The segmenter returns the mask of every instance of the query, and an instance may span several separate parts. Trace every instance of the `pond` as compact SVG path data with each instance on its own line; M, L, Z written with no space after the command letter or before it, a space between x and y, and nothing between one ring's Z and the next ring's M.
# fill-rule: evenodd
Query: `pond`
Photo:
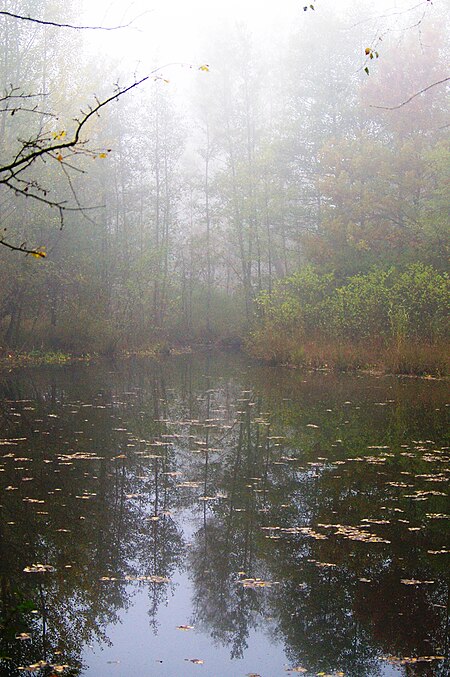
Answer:
M250 364L242 357L213 354L174 356L161 363L138 358L116 363L34 368L1 376L0 443L1 529L0 554L1 598L0 675L138 676L275 677L294 674L363 677L406 675L449 675L449 460L447 384L442 381L282 370Z

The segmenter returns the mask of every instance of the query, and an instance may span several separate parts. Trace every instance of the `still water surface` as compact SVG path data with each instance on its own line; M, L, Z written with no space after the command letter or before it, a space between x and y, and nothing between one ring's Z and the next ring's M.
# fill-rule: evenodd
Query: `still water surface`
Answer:
M1 377L0 487L1 491L0 574L1 580L0 675L31 675L177 677L278 677L299 674L356 677L449 675L449 464L447 384L438 381L293 372L251 365L240 357L209 355L175 357L161 364L141 359L109 364L30 369Z

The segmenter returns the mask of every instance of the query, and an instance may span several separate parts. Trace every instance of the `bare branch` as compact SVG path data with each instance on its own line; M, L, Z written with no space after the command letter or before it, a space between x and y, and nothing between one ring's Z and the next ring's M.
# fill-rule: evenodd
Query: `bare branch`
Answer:
M34 99L35 100L41 101L45 94L41 93L26 93L17 87L10 85L3 93L0 97L0 113L6 113L13 116L18 112L35 113L41 116L50 117L56 117L56 115L47 111L40 109L38 103L33 104Z
M38 158L55 154L65 150L72 149L82 143L80 140L81 132L91 118L98 115L99 111L111 103L150 79L159 80L163 79L157 72L170 66L177 65L185 66L187 64L179 63L171 63L157 68L139 80L135 80L132 84L125 87L117 87L116 91L110 96L103 100L96 99L96 105L89 108L88 112L83 113L81 118L75 120L76 127L72 137L69 141L64 141L54 144L48 144L48 139L38 138L24 144L18 155L7 165L0 166L0 183L6 183L16 171L24 166L28 167ZM22 154L23 149L35 146L34 149L23 156ZM2 179L2 174L11 174L6 179ZM200 71L208 68L206 66L199 66Z
M31 255L37 258L46 258L46 252L35 248L31 249L26 246L26 243L21 243L23 244L17 246L4 240L5 239L0 239L0 245L5 247L13 251L21 252L27 255Z
M413 11L424 6L425 5L429 4L429 0L425 0L415 5L403 10L397 11L389 11L383 14L376 16L372 16L364 19L352 24L352 29L366 23L372 22L372 21L385 18L390 18L396 16L401 16Z
M152 73L124 88L120 88L112 95L106 99L98 103L82 116L81 120L77 120L77 125L75 131L71 140L51 145L45 145L32 151L23 157L17 156L13 161L6 165L0 167L0 183L6 183L6 181L1 179L2 174L13 174L15 170L20 168L25 165L28 166L33 162L40 157L52 154L61 151L73 148L80 142L80 136L83 129L87 123L93 116L97 115L99 111L113 101L118 99L125 94L151 78ZM42 142L42 139L37 139L34 143Z
M64 225L64 216L66 212L81 212L87 218L86 212L100 207L85 207L79 202L68 170L84 172L69 161L76 156L106 157L106 153L87 147L87 140L81 139L81 134L91 118L99 115L101 110L121 97L147 81L165 80L158 71L174 65L194 67L192 65L180 63L170 63L155 69L140 79L136 79L130 85L123 87L116 84L114 93L102 100L94 96L95 104L80 113L80 117L75 119L75 128L69 140L62 140L67 137L65 131L54 134L46 134L41 130L34 138L19 141L21 145L16 155L8 163L0 167L0 185L4 185L16 195L35 200L51 208L55 208L59 212L60 231ZM67 202L47 197L47 189L31 178L27 179L22 176L39 158L44 162L49 158L56 161L65 175L76 206L70 206ZM0 245L9 249L39 258L46 258L46 253L41 248L30 249L24 241L18 246L0 236ZM19 99L33 98L35 95L16 94L16 89L11 86L10 94ZM199 66L199 70L208 70L207 65ZM8 102L8 91L3 100Z
M420 95L426 92L432 88L436 86L444 83L450 80L450 76L449 76L427 86L421 90L417 92L404 101L397 105L393 106L386 106L372 105L369 107L383 110L395 110L400 108L406 105Z
M16 14L5 10L0 10L0 15L6 16L6 17L29 22L45 26L50 26L60 28L65 28L77 30L92 30L113 31L130 27L136 20L136 18L125 24L114 26L86 26L63 23L47 20L41 20L33 17Z
M50 113L39 109L37 107L29 108L21 106L16 107L12 108L4 107L6 108L0 108L0 113L7 113L12 116L19 112L35 113L41 116L56 117L56 115Z

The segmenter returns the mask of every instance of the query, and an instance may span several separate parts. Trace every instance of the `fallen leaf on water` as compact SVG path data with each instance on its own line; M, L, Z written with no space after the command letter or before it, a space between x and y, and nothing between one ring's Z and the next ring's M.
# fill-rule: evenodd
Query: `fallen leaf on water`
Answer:
M244 588L251 588L253 589L270 587L279 583L277 582L267 581L257 578L246 578L241 580L237 581L242 584Z
M312 559L308 559L307 561L315 564L317 567L322 568L333 568L337 566L335 563L324 562L320 562L316 560Z
M56 570L53 566L46 564L42 564L38 563L28 566L26 566L23 570L24 572L29 573L48 573L55 572Z
M437 655L431 655L429 656L410 657L406 657L388 656L382 657L382 659L392 664L397 665L403 665L412 664L420 662L428 662L445 660L445 656Z
M185 661L200 665L200 664L204 664L204 661L201 659L195 659L197 658L192 659L186 658Z
M166 577L154 575L146 575L134 576L128 575L122 578L110 576L106 576L100 577L100 581L104 582L113 581L141 582L162 583L169 583L170 579Z
M194 627L189 625L179 625L181 626L177 626L178 631L179 630L186 631L194 629Z
M16 669L20 670L18 671L35 672L49 666L49 662L42 660L41 660L37 662L36 663L25 666L20 666Z

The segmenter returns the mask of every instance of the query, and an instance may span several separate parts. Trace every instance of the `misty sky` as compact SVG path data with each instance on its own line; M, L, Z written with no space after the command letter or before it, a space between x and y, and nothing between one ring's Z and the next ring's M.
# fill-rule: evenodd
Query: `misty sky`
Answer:
M87 3L84 20L92 24L111 25L122 24L134 19L133 27L108 34L91 33L87 39L91 42L93 50L111 55L143 74L152 66L174 61L179 61L197 64L207 62L208 55L205 51L205 35L212 29L226 22L245 22L252 32L270 42L271 37L290 32L314 20L318 14L351 7L357 22L363 22L363 33L369 45L378 32L384 30L388 26L395 31L416 22L427 5L419 0L379 0L369 3L355 3L350 0L316 0L316 11L303 12L304 0L281 0L266 2L258 0L169 0L135 0L126 4L119 0L97 0L95 4ZM445 4L444 0L435 0L433 7L437 8ZM372 14L373 18L368 17L367 10Z

